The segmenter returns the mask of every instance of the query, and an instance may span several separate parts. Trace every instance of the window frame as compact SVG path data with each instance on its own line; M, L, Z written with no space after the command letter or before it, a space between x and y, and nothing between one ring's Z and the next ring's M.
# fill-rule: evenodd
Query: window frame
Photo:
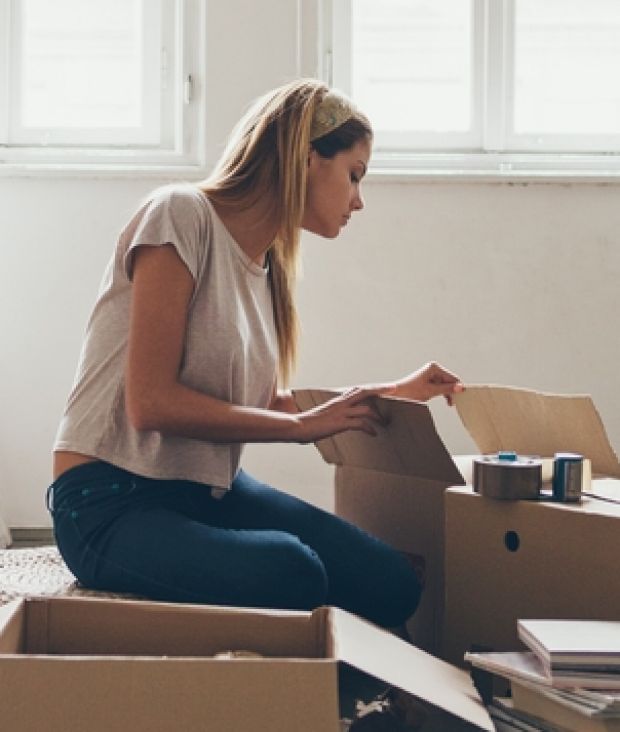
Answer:
M566 136L556 135L554 141L542 135L518 135L510 128L513 74L514 26L514 0L472 0L472 32L474 36L472 47L472 93L479 95L472 103L473 125L477 143L469 147L449 132L441 145L432 148L433 136L415 135L416 146L389 148L379 134L375 144L371 173L385 179L398 179L412 177L431 177L466 178L475 180L518 179L617 181L620 177L620 151L603 152L603 136L586 136L590 144L585 144L578 135ZM351 3L356 0L321 0L320 68L324 80L347 93L351 87ZM580 150L566 150L567 145L582 142ZM618 145L620 135L613 141Z
M0 116L0 175L39 172L111 172L116 173L149 172L185 175L191 172L202 172L205 164L204 115L205 24L206 0L161 0L161 15L157 22L164 25L170 58L166 68L162 70L162 84L155 96L161 109L173 107L173 113L160 115L150 131L150 140L121 140L112 132L104 144L89 144L88 135L75 134L75 143L69 145L62 135L51 136L49 144L33 144L34 137L11 142L11 125L9 117L11 74L18 74L20 70L9 66L11 17L11 5L16 0L0 0L0 110L8 110ZM155 132L159 139L157 144L153 144Z
M438 132L402 132L382 133L380 138L375 141L378 152L402 151L406 149L442 151L459 151L473 149L479 146L482 134L483 117L479 90L482 79L483 58L481 45L474 42L471 49L471 78L472 122L471 129L463 133L455 132L444 133ZM335 0L331 6L333 48L331 81L334 86L348 93L351 89L352 23L351 4L356 0ZM475 38L479 36L481 30L479 6L482 0L471 0L471 26Z

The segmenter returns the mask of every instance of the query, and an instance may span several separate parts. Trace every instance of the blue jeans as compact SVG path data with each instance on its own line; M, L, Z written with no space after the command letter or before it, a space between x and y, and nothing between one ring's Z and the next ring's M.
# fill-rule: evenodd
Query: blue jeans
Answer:
M53 517L56 540L65 562L82 585L95 589L132 593L157 600L252 607L265 607L308 610L324 604L339 606L385 627L401 625L416 610L422 588L412 567L400 553L345 520L262 483L241 471L222 499L213 498L209 486L188 481L148 479L100 461L70 468L49 487L48 504Z

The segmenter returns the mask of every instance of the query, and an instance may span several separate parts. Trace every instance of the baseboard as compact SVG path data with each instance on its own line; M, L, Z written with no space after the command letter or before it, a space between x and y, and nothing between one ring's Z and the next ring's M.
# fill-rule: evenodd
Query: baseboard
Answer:
M12 540L11 547L47 545L54 544L55 541L52 527L11 527L10 530Z

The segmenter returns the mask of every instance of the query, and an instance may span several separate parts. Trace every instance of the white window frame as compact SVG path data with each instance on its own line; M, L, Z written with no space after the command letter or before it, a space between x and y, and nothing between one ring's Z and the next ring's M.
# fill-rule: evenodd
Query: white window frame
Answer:
M148 95L152 101L147 115L155 118L135 135L124 129L95 130L104 141L92 145L92 130L71 130L71 137L61 128L48 131L42 143L40 132L35 134L21 127L17 118L11 115L19 98L19 85L13 82L19 70L14 66L11 72L11 11L14 0L0 0L0 174L30 173L39 171L132 173L136 171L185 175L204 170L205 162L204 120L205 18L205 0L148 0L154 10L162 9L155 23L164 27L164 36L155 28L157 38L149 42L163 43L169 54L162 57L161 89L151 89ZM163 114L160 110L173 108L173 114Z
M448 133L419 131L383 132L375 144L378 152L395 150L399 152L403 150L468 150L479 147L483 120L480 89L482 81L483 60L481 44L472 43L472 87L470 97L473 102L471 111L472 115L471 129L465 132L452 132ZM334 0L331 6L332 27L331 34L333 39L331 81L333 86L349 93L352 86L352 22L351 7L354 0ZM475 8L480 5L480 0L472 0L471 24L474 37L481 37L481 13Z
M606 147L619 149L620 136L571 136L517 135L509 127L513 72L512 63L514 0L472 0L474 41L472 51L472 129L469 134L414 134L376 140L371 169L373 175L385 178L418 177L436 177L486 179L564 179L604 181L620 179L620 152L605 152ZM318 72L327 83L349 93L351 86L351 4L356 0L321 0ZM577 146L579 150L567 151Z

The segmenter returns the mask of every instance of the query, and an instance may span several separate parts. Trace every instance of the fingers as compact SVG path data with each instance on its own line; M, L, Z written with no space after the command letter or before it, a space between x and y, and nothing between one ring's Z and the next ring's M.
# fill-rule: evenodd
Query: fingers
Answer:
M459 377L436 362L427 363L426 369L428 373L430 383L441 384L453 384L460 383Z
M365 433L372 437L376 437L378 433L377 429L371 421L367 420L357 420L352 422L347 428L349 430L356 431L360 431Z
M378 386L374 387L362 386L356 386L347 390L340 396L335 399L341 399L347 401L352 404L355 404L375 396L379 396L385 391L383 387Z
M379 394L380 388L353 387L337 397L324 404L320 410L328 419L333 421L335 432L350 430L362 431L376 437L378 426L385 426L385 420L374 404L372 399Z
M450 407L453 405L452 395L462 392L465 388L457 375L434 362L427 365L428 373L428 383L432 392L432 396L443 396Z
M453 406L453 396L458 393L464 391L464 385L460 382L456 382L452 383L433 383L429 384L429 398L433 398L439 396L443 396L449 406Z
M359 407L363 407L367 414L379 422L383 422L383 418L378 410L373 398L379 396L382 392L381 388L369 387L352 387L337 397L326 404L326 406L333 407L342 407L353 410Z
M385 420L373 405L368 403L356 403L354 404L344 404L340 405L342 421L344 429L360 430L376 437L378 427L385 427Z

